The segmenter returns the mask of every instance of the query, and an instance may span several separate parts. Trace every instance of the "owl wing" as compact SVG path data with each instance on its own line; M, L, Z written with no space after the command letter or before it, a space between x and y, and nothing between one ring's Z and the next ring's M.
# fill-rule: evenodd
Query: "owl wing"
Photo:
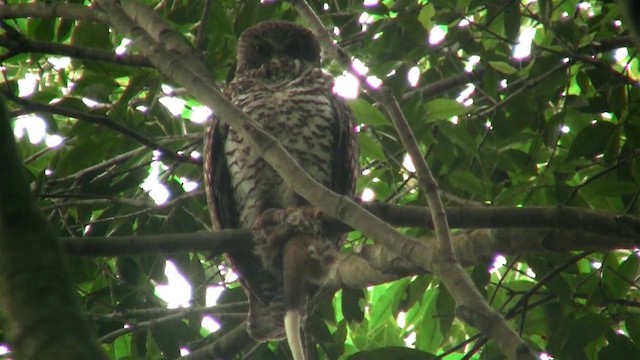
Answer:
M249 300L249 306L248 331L253 338L259 341L272 340L279 340L285 338L283 319L282 280L275 279L271 274L263 269L260 261L251 248L246 249L235 249L227 254L228 259L238 275L243 288ZM203 156L204 160L204 177L208 206L212 224L214 230L219 230L239 227L239 218L224 148L225 141L230 127L214 117L205 135Z
M357 122L351 110L342 98L332 95L330 99L336 120L333 134L336 145L334 150L332 166L332 180L330 188L335 192L346 196L353 197L355 192L356 185L359 174L359 147L356 129ZM341 243L336 244L339 247Z
M211 220L214 230L221 230L227 228L238 228L238 217L237 208L231 185L229 170L224 152L224 145L229 127L214 116L205 134L204 143L203 159L205 187Z

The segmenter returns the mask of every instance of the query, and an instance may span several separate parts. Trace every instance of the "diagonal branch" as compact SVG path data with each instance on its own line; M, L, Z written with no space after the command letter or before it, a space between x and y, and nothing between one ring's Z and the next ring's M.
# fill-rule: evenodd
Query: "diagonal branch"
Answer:
M425 194L429 205L437 239L436 256L433 263L433 270L441 279L455 300L458 307L456 315L475 327L497 344L505 355L510 358L535 359L536 355L523 339L511 328L503 317L489 306L473 283L456 258L452 247L448 225L444 207L438 192L438 185L419 149L418 144L412 131L394 96L387 90L383 88L378 90L371 86L365 77L355 72L355 74L366 89L369 95L382 105L391 119L405 148L415 164L418 183ZM309 4L303 0L294 2L294 7L310 24L321 43L322 48L343 64L347 69L354 69L353 64L343 50L332 41L328 32Z

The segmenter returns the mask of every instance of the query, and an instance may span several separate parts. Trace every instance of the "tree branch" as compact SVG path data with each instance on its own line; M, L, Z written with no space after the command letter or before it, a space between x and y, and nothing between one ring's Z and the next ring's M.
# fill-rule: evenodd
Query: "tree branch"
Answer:
M353 71L353 75L359 78L361 84L368 90L368 94L382 106L391 119L404 146L414 163L418 182L426 196L431 212L431 218L435 229L437 244L435 248L437 256L433 258L432 269L444 283L457 304L456 315L478 329L500 347L501 351L509 358L528 359L537 359L536 355L526 342L512 329L503 317L486 302L456 258L451 242L447 220L443 204L438 193L438 185L421 153L416 139L397 101L390 91L384 88L377 89L370 85L365 76ZM308 22L320 41L322 48L332 55L348 69L354 69L353 64L342 49L332 41L329 34L309 4L303 0L298 0L293 5ZM416 264L426 265L416 253L410 253L408 258ZM395 250L396 245L383 241L379 243Z
M77 295L73 289L64 258L59 245L31 196L12 130L5 112L4 98L0 98L0 150L3 174L0 178L0 308L7 323L6 338L14 353L15 358L24 359L106 359L96 343L87 321L83 318Z

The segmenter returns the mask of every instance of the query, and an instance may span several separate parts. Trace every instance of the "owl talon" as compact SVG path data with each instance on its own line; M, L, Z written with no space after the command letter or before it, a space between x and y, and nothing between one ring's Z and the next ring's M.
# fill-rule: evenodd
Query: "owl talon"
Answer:
M321 235L323 213L319 209L309 206L303 207L294 207L283 209L269 209L263 212L261 216L253 223L252 228L255 244L255 252L259 257L266 268L271 269L277 269L281 268L281 260L283 255L284 247L288 239L295 233L315 235L313 237L320 237ZM320 263L331 263L335 258L327 259L323 256L326 252L321 250L310 249L312 253L316 253L316 255L311 255L314 261Z

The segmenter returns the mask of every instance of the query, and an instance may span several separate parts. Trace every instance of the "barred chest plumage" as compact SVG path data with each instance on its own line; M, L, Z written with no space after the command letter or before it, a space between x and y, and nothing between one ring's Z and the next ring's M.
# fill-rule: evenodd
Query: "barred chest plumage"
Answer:
M300 69L298 62L291 64L278 64L269 68L268 80L253 73L237 77L230 85L228 90L233 103L261 125L277 139L306 171L319 182L329 186L331 177L332 160L335 138L334 134L338 121L330 100L332 79L317 68ZM302 205L306 202L291 190L277 173L251 149L248 143L236 132L230 129L224 148L236 203L240 206L238 213L241 227L249 227L262 212L269 208L284 208ZM298 72L297 77L291 78L292 73Z

